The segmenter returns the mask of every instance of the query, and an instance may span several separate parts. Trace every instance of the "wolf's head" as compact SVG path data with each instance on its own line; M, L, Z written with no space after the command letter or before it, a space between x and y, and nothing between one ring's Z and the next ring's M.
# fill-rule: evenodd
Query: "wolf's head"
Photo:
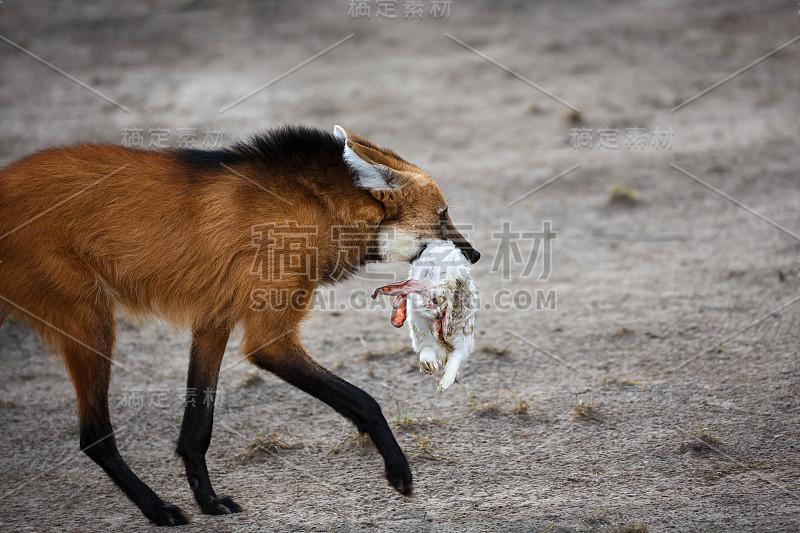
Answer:
M480 255L454 226L450 218L447 205L436 182L424 171L406 161L390 150L380 148L359 136L336 125L333 134L344 143L343 158L353 173L356 186L366 190L385 207L385 216L380 225L379 244L381 258L386 262L394 261L409 262L417 258L428 243L444 240L452 241L471 263L478 262Z

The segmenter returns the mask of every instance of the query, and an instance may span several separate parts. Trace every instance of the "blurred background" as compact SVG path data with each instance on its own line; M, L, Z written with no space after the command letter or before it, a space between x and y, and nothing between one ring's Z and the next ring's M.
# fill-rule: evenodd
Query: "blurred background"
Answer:
M132 468L162 496L192 513L199 527L223 530L592 531L795 531L800 527L798 498L800 403L797 340L800 329L800 184L798 150L800 131L800 29L796 2L731 0L547 1L404 0L60 2L2 0L0 9L0 166L46 147L87 142L158 148L189 146L217 148L266 128L299 122L331 131L336 123L398 153L429 172L443 188L453 218L484 256L473 272L481 297L476 352L462 367L461 384L440 397L433 378L419 375L406 331L390 328L388 310L369 307L364 297L378 284L368 273L332 289L303 332L304 343L320 361L377 397L411 460L418 497L406 501L382 485L380 460L332 411L274 378L237 363L237 338L230 345L221 382L227 401L220 407L208 461L219 491L242 499L249 511L227 518L201 516L195 507L172 449L181 413L178 398L188 359L188 334L162 325L121 323L117 359L132 371L115 373L111 394L120 447ZM20 322L0 329L0 523L14 531L149 529L143 517L78 450L75 399L65 372ZM374 272L403 277L406 266L394 265ZM167 390L168 403L151 401Z

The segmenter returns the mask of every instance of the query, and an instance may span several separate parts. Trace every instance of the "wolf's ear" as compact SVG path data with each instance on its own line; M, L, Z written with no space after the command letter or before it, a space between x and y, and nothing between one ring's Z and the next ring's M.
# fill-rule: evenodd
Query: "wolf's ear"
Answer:
M339 125L335 125L333 133L335 137L339 140L343 142L347 140L369 147L380 150L380 148L374 144L360 136L351 131L347 130Z
M343 159L353 173L356 186L372 191L392 191L400 189L408 182L409 178L407 171L399 169L397 161L367 141L337 125L334 129L334 137L344 142Z

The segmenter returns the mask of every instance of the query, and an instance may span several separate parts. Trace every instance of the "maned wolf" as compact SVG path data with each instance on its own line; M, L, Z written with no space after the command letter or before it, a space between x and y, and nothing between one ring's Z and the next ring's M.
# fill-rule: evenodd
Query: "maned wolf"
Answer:
M452 240L472 263L481 257L453 226L439 188L428 174L391 152L337 126L332 134L304 127L283 127L222 150L175 149L147 151L107 145L84 145L46 150L11 164L0 172L0 324L12 314L24 319L63 359L76 391L80 424L80 448L100 466L149 519L159 525L182 525L188 519L181 509L164 501L129 469L117 450L109 415L107 395L115 340L115 311L119 309L143 317L159 317L174 325L191 327L193 334L186 391L214 390L229 333L236 324L243 327L242 351L250 361L331 406L369 436L384 459L387 481L405 496L412 492L412 476L406 459L374 398L320 366L301 345L297 327L308 313L316 286L341 280L371 261L413 261L430 241ZM201 511L212 515L241 511L236 500L214 493L204 459L212 433L213 402L187 401L176 452L184 459L188 480ZM287 238L302 232L301 254ZM258 260L254 261L254 236L260 236ZM256 292L267 305L252 305Z

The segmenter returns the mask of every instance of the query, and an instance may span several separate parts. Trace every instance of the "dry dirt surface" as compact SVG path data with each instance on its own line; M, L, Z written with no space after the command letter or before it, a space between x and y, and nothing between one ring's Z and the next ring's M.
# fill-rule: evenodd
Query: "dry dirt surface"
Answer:
M353 17L348 1L270 2L55 2L4 0L0 4L0 165L48 146L81 142L134 142L139 128L144 144L177 146L195 131L197 144L211 145L284 123L345 127L392 149L432 173L445 191L455 223L462 224L483 257L473 273L482 297L475 351L461 370L460 383L440 396L434 378L419 373L406 331L389 325L388 301L371 308L366 298L385 273L400 279L404 265L376 269L327 291L302 331L305 344L318 360L377 398L411 462L416 496L405 499L385 484L380 457L331 409L237 359L238 336L230 341L220 381L222 394L208 460L217 492L240 498L246 512L223 517L200 515L175 452L188 356L188 333L157 323L134 324L121 318L110 404L122 455L146 483L193 516L185 531L650 531L798 531L800 527L800 373L798 368L800 223L799 129L800 43L792 43L687 104L683 103L800 35L796 2L727 0L483 2L452 0L448 15L430 13L432 0L425 0L422 19L404 20L405 2L398 1L394 19L377 16L377 2L370 2L370 17ZM0 329L0 522L3 531L150 531L155 529L78 447L77 405L65 370L22 322L11 321ZM540 238L548 223L555 237Z

